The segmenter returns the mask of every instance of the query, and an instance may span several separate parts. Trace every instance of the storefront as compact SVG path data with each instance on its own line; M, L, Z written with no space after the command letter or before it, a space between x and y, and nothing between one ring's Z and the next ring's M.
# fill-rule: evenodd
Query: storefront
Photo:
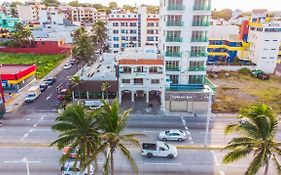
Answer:
M36 66L34 65L11 65L13 64L5 65L4 64L0 66L0 69L2 81L2 86L4 90L4 91L17 92L28 84L32 81L35 80Z

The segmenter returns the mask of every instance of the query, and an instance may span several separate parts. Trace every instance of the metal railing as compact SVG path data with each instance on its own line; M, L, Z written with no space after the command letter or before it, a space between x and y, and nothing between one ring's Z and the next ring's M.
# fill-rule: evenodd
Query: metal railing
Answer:
M183 42L183 38L181 37L166 37L166 42Z
M184 24L184 22L180 21L167 21L166 24L166 26L183 26Z
M168 5L167 10L170 11L183 11L185 9L184 5Z
M181 57L182 55L182 53L180 52L165 52L165 56L168 57Z

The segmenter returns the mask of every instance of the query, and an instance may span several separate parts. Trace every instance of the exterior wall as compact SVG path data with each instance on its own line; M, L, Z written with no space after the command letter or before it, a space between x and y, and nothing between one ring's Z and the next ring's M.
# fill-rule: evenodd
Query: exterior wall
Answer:
M222 39L222 38L226 39L227 37L227 39L231 36L235 35L239 36L239 27L235 25L211 25L209 31L209 38Z
M273 24L267 23L269 24L262 24L258 27L252 26L250 26L249 37L250 49L249 47L250 52L249 56L252 62L256 64L258 69L262 70L267 73L273 73L275 69L277 62L278 53L281 40L281 24L279 23Z
M21 20L22 21L26 22L31 21L35 21L36 19L33 13L33 10L31 6L23 5L18 5L17 7L18 15Z
M253 70L257 69L257 67L253 65L249 66L244 66L246 65L241 66L229 65L210 65L208 66L207 67L207 71L215 71L213 70L218 71L238 71L242 68L247 68L251 70Z
M14 27L19 21L19 19L17 18L13 18L9 16L7 16L2 13L0 13L0 28L8 29L10 32L13 31L14 31Z

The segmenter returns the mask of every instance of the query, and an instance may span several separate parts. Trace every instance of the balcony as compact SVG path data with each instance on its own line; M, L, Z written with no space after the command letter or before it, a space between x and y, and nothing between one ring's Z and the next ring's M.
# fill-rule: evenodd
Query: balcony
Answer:
M211 6L209 5L194 5L193 8L194 11L210 11L211 10Z
M183 38L181 37L166 37L166 42L182 42L183 40Z
M209 41L208 37L195 37L191 39L191 42L208 42Z
M205 26L206 27L210 25L209 21L203 21L201 22L193 22L192 26Z
M166 24L166 26L182 26L185 24L181 21L167 21Z
M180 71L180 68L176 66L166 66L166 71Z
M191 66L190 68L189 66L189 71L206 71L206 66Z
M165 52L165 56L168 57L181 57L182 55L182 53L180 52Z
M204 52L191 52L190 55L190 57L207 57L208 55L208 53Z
M185 7L184 9L184 5L168 5L167 10L170 11L184 11Z

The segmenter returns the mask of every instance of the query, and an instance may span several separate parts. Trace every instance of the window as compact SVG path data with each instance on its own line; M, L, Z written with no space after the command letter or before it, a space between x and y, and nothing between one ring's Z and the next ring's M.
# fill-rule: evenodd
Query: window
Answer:
M131 67L126 66L124 67L123 68L123 73L131 73Z
M158 68L156 67L150 67L149 70L150 73L158 73Z
M119 41L119 37L113 37L113 41Z
M129 84L130 83L130 79L122 79L122 83L125 84Z
M113 26L117 26L116 27L120 25L116 22L117 23L113 23Z
M113 30L113 34L118 34L120 32L117 30Z
M147 37L147 41L154 41L154 37Z
M130 23L131 28L132 27L136 27L138 25L135 23Z
M143 79L141 78L135 78L134 80L134 84L137 85L143 85Z
M135 30L130 30L130 34L136 34L138 32Z
M158 79L152 79L151 82L151 84L159 84L160 82L160 80Z
M143 67L141 66L137 67L136 68L136 72L144 72Z
M114 44L113 47L115 48L119 48L119 44Z
M125 26L125 23L123 22L121 22L121 26Z

